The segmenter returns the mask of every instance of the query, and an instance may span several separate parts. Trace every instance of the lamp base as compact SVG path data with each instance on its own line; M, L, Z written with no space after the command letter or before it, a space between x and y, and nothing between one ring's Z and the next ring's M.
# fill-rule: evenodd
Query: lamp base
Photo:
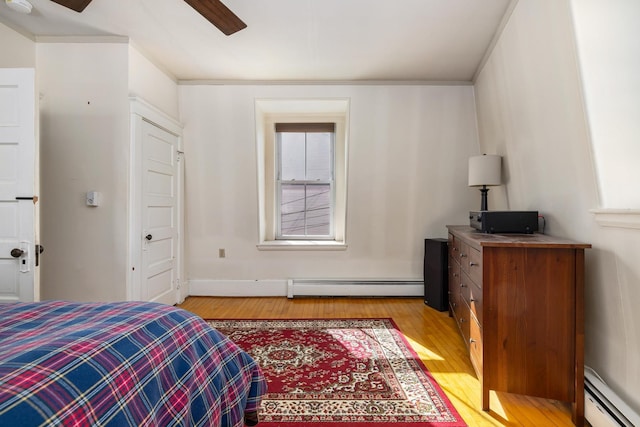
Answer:
M489 190L490 189L485 186L487 185L483 185L483 187L479 190L481 193L481 211L487 211L488 209L488 203L487 194Z

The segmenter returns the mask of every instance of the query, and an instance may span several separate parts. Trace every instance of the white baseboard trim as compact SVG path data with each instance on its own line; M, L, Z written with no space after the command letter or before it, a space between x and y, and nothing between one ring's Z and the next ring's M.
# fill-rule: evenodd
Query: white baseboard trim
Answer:
M194 296L219 296L230 297L237 296L254 297L283 296L287 296L287 280L189 280L189 295Z
M424 295L424 286L422 280L418 279L300 279L264 280L215 280L201 279L199 280L189 280L188 287L190 296L213 296L232 297L237 296L252 297L285 296L289 298L309 296L331 296L342 297L346 296L361 297L419 297Z
M584 374L585 402L585 417L591 426L596 427L627 427L640 426L640 415L636 412L612 390L592 368L585 366Z
M370 297L418 297L424 295L424 285L422 279L289 279L287 285L287 294L288 298L293 298L297 296L335 296Z

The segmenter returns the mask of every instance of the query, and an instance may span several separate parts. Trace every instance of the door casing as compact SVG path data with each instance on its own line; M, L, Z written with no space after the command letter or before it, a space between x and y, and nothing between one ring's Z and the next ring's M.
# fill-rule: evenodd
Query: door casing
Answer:
M129 234L127 288L127 300L144 300L142 288L142 268L144 244L143 216L142 185L144 164L143 151L143 136L145 123L153 125L176 136L178 140L177 154L178 158L177 173L177 224L178 230L176 258L176 294L174 303L182 302L187 295L183 258L184 250L184 203L183 199L184 175L184 166L182 132L182 125L177 121L140 98L132 97L130 101L131 121L130 125L131 131L129 210Z

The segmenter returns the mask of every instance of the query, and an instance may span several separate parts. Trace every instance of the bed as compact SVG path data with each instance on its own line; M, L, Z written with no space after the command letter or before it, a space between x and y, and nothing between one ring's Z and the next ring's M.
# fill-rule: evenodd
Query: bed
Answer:
M155 303L131 302L109 303L52 302L0 304L0 426L7 426L180 426L206 426L237 427L256 424L261 397L266 391L266 382L259 367L250 356L200 318L182 309Z

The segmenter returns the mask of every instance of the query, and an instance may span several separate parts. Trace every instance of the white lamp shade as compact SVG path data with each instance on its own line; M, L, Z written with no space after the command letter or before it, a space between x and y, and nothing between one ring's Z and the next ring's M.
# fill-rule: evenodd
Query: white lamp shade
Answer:
M497 155L485 155L476 156L469 158L468 179L468 186L501 185L501 156Z

